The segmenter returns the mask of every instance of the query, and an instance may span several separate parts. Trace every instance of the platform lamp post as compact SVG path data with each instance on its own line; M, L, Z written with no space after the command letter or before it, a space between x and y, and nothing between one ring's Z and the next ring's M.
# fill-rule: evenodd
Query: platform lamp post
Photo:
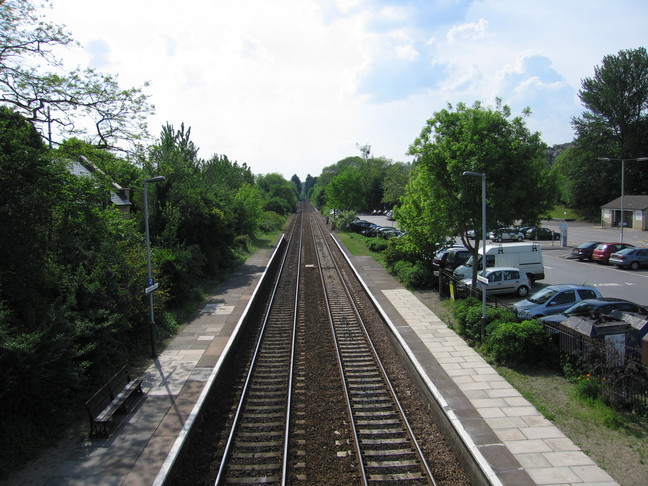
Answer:
M157 359L156 330L154 315L153 291L159 286L154 281L152 276L151 265L150 238L149 231L148 203L147 196L147 183L157 183L165 180L165 176L158 176L144 180L143 186L144 204L145 235L147 259L147 272L148 276L147 285L144 292L149 295L150 313L150 326L151 348L152 357Z
M598 160L605 161L621 161L621 196L620 219L620 242L623 243L624 241L624 194L625 190L624 186L625 172L625 161L648 161L648 157L644 157L623 159L617 159L605 157L599 157Z
M481 177L482 181L482 265L484 273L486 269L486 173L481 173L469 171L465 171L461 174L464 176L477 177ZM486 315L486 283L483 282L482 295L482 317L480 329L481 341L483 343L485 335Z

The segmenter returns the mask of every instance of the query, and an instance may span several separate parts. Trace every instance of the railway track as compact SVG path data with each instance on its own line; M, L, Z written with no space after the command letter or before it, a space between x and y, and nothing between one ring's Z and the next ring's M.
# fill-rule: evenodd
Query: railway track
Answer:
M346 284L321 225L316 219L311 219L311 230L316 244L320 273L325 291L329 320L332 328L340 372L345 385L344 391L353 431L355 452L360 459L359 464L362 484L405 481L409 484L436 485L435 481L384 368L369 335L353 299L352 292Z
M289 244L271 295L259 337L243 387L240 400L234 414L234 419L216 479L214 484L257 484L261 483L286 484L292 389L294 365L301 248L301 215L293 225Z
M367 297L360 294L358 281L348 283L352 274L318 213L309 205L304 205L287 232L285 253L262 302L256 305L258 315L250 319L241 342L224 367L227 371L210 392L190 439L177 459L165 485L214 484L340 485L469 485L467 477L432 421L427 408L411 383L403 384L406 374L384 330L384 324ZM375 346L371 338L382 329L379 344ZM417 425L412 428L408 416L413 410ZM399 402L398 394L405 394L406 407ZM387 367L380 360L386 353L389 357ZM390 376L395 374L399 384L395 386ZM444 472L442 482L438 481L438 471Z

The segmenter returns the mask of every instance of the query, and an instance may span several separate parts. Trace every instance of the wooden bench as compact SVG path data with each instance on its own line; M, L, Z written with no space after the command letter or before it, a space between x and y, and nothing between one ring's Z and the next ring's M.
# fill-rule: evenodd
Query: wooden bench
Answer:
M109 436L108 425L115 413L119 413L124 414L128 413L126 401L133 393L140 394L144 394L141 387L142 381L142 377L132 378L127 366L124 366L84 404L90 420L90 431L91 435L98 435Z

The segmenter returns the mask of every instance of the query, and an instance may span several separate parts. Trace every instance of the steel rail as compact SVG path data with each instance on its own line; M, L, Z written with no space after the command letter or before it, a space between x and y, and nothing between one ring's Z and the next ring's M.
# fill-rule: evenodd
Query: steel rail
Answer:
M290 425L290 415L292 384L293 380L297 310L299 287L299 278L301 255L302 219L300 216L293 226L288 246L282 260L270 297L261 328L250 365L244 383L238 405L235 412L227 442L225 446L218 472L214 484L219 485L227 481L226 474L231 461L231 456L234 446L237 432L240 426L245 405L249 396L253 378L261 356L264 339L268 333L269 325L281 280L284 274L290 253L294 245L298 245L296 288L294 298L293 317L289 360L290 362L288 380L288 397L286 405L284 433L284 441L281 477L281 484L286 485L288 470L287 466L288 436ZM250 481L254 483L265 482L263 478ZM299 233L296 239L298 227Z
M334 254L321 227L321 223L316 223L316 227L319 231L321 238L330 256L336 273L355 315L356 321L370 351L374 362L378 369L395 407L419 462L424 476L428 483L436 486L436 482L404 411L394 388L380 359L359 311L351 291L346 282L339 265L335 259ZM328 296L329 286L326 282L323 273L323 266L320 259L320 252L318 249L317 256L323 286L326 290L325 295L326 304L336 349L338 349L337 357L344 384L344 391L351 420L355 448L358 455L363 485L368 484L369 479L366 469L366 455L363 451L359 437L358 427L349 390L349 380L345 375L344 359L341 354L340 345L335 326L333 312L330 305L330 300ZM409 481L415 477L408 477Z

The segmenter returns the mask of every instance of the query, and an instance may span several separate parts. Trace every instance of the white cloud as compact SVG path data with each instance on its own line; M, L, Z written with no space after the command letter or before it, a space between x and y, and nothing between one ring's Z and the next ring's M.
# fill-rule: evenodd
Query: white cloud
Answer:
M318 175L323 167L358 152L356 143L371 145L374 154L405 161L407 148L433 113L445 107L447 102L492 103L499 96L517 112L528 105L534 114L527 120L530 127L543 133L548 144L571 140L570 118L581 111L576 95L582 78L591 76L604 55L645 44L643 23L648 16L648 1L631 0L612 5L603 0L531 3L512 0L405 2L382 0L196 0L180 5L170 0L115 0L105 10L86 0L54 0L53 20L67 25L86 50L63 53L71 65L93 65L118 76L124 87L139 86L151 80L151 100L158 112L150 121L151 131L156 135L165 122L192 127L192 138L205 158L217 153L250 165L255 173L279 172L286 176Z
M448 32L447 37L448 42L451 43L469 40L471 41L480 39L486 36L488 22L482 18L476 23L468 23L452 27Z

